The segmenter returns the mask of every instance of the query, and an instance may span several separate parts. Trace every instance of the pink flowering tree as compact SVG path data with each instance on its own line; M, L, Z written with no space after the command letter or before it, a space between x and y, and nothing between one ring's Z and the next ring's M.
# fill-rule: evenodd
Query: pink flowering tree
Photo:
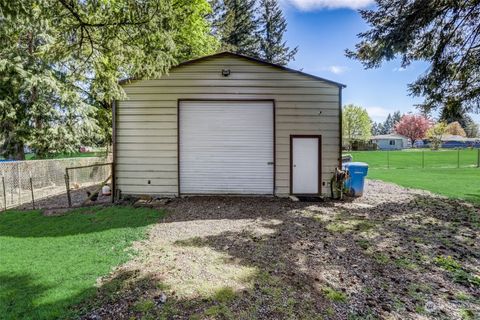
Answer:
M405 114L395 126L395 132L408 138L409 138L413 146L415 141L419 139L423 139L426 135L427 132L431 125L430 121L425 117L421 115Z

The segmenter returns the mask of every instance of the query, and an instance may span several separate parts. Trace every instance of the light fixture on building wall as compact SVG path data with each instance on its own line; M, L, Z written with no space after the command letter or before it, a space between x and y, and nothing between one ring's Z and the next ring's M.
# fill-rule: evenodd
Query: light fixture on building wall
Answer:
M222 69L222 76L227 77L228 77L231 73L230 69Z

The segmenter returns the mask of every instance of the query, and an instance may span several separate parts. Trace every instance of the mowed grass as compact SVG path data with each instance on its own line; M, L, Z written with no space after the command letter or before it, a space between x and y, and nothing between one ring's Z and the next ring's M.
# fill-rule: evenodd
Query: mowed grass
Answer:
M406 187L428 190L432 192L454 198L464 199L476 203L480 203L480 168L477 168L478 154L478 150L445 150L435 151L420 149L412 149L401 151L369 151L349 152L353 157L353 161L365 162L369 164L369 169L368 178L381 180L394 183ZM422 169L422 157L424 165Z
M11 211L0 214L0 319L60 319L74 316L71 307L94 293L96 280L101 276L108 274L112 268L125 262L131 257L133 251L129 249L134 241L144 237L148 225L154 224L162 216L164 212L143 208L117 207L80 209L62 216L47 217L36 211L21 212Z
M480 204L480 169L476 168L444 169L377 169L373 168L369 169L368 178L381 180L394 183L406 187L426 190L452 198L464 199L476 203Z
M461 168L472 168L477 166L479 153L478 149L461 149L459 150L445 149L434 151L427 149L408 149L397 151L363 151L345 152L352 155L354 161L368 162L371 168L397 168L401 169L410 168Z

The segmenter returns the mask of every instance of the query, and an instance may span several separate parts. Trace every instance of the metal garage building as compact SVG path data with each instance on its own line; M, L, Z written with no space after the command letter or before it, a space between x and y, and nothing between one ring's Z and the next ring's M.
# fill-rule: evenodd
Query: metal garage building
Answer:
M172 69L169 74L155 80L132 80L123 84L128 99L114 103L114 188L121 194L136 194L158 196L171 196L201 194L249 194L285 196L291 194L319 194L328 192L330 179L341 158L341 94L343 85L311 75L237 54L225 52L182 63Z

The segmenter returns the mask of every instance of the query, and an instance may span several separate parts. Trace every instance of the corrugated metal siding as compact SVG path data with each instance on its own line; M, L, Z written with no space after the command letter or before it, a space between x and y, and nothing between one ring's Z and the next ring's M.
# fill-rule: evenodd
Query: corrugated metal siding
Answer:
M227 101L214 101L190 102L186 101L180 103L179 116L180 134L180 193L185 194L273 194L273 102Z
M259 64L242 58L228 57L218 57L173 69L169 75L157 80L135 81L124 86L129 100L119 102L117 108L117 169L116 174L117 186L125 194L176 195L178 190L177 175L177 99L184 99L274 99L276 107L276 195L287 195L289 191L289 136L293 134L322 135L322 178L326 185L321 188L323 193L329 193L328 183L338 162L339 149L339 88L331 84L302 75ZM221 69L231 69L231 74L228 78L221 75Z

